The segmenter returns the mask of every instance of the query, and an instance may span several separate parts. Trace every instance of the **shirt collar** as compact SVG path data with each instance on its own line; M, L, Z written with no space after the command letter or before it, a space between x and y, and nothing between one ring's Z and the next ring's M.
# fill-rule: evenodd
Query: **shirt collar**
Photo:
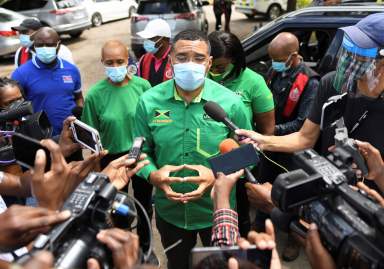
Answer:
M207 90L206 88L207 86L210 87L210 84L214 83L209 79L207 78L206 77L203 88L199 95L195 97L192 101L192 103L199 103L202 101L200 100L210 101L214 100L214 96L212 96L212 91ZM171 96L168 96L170 100L170 98L174 98L174 100L179 101L184 101L179 95L176 89L176 88L174 80L172 80L173 82L173 91Z
M50 69L49 67L38 59L34 53L32 57L32 62L35 67L39 69ZM56 69L58 68L63 69L64 67L63 62L58 56L57 59L57 64L51 69Z

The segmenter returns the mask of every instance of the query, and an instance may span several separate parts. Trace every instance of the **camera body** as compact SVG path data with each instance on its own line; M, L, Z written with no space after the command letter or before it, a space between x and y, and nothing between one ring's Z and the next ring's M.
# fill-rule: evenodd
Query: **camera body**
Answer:
M317 224L323 243L334 257L339 268L384 268L384 208L369 198L366 194L351 188L349 184L356 180L351 166L355 159L344 147L336 147L335 151L326 158L317 154L314 150L310 149L295 153L294 160L301 169L279 175L275 181L272 190L272 201L281 210L274 215L279 217L278 222L287 224L289 228L281 227L286 230L304 229L298 220Z
M133 201L127 195L117 192L116 188L110 182L107 176L99 173L90 173L86 178L69 197L65 202L62 209L71 211L71 217L66 221L56 226L47 234L42 234L38 236L34 243L31 255L36 251L45 250L51 251L55 258L54 267L63 269L78 268L86 268L86 263L89 258L94 258L98 260L100 265L105 269L113 268L112 253L95 238L100 230L115 227L129 230L137 215L136 209ZM30 258L24 255L18 262L23 263Z
M4 138L0 142L0 163L6 164L14 162L14 156L11 144L9 138L13 132L18 132L38 140L51 137L53 131L47 116L43 110L34 114L31 101L19 100L12 103L7 109L0 112L0 128Z

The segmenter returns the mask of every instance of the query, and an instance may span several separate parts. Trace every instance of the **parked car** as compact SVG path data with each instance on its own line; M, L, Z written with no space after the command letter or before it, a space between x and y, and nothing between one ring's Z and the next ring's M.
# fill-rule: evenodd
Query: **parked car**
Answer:
M266 77L267 72L271 64L267 50L269 44L274 37L281 32L292 32L298 37L300 44L300 49L299 53L307 64L316 70L321 75L326 73L335 69L337 61L337 57L343 36L343 32L337 28L353 25L369 14L384 12L384 5L368 4L352 4L354 5L326 6L311 7L288 13L265 25L253 33L242 41L246 55L247 66Z
M254 16L259 14L267 16L269 19L273 20L277 18L285 12L287 8L287 0L236 0L235 7L236 11L245 14L249 18L253 18Z
M85 6L91 20L92 25L96 27L100 26L103 23L114 20L129 18L136 12L137 8L137 2L134 0L81 0Z
M7 9L0 8L0 56L2 56L13 53L20 47L20 43L18 33L12 30L11 27L19 26L22 21L27 18L27 17Z
M143 43L143 39L137 35L137 32L142 31L150 20L161 18L167 21L171 28L172 38L181 31L188 29L198 29L208 33L208 22L202 7L205 5L209 4L208 1L192 0L141 0L138 5L137 14L134 14L131 19L131 47L138 59L144 52L142 47Z
M24 15L38 18L44 25L49 26L56 30L60 34L68 34L72 37L79 37L85 29L90 28L91 24L85 6L76 0L35 0L31 1L9 0L3 4L2 7L21 13Z

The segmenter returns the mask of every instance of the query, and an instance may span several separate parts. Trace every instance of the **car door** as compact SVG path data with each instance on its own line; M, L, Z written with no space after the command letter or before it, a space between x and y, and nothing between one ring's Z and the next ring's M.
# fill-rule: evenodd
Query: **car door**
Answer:
M118 9L116 3L117 5L117 1L113 0L95 0L95 4L97 11L101 14L103 22L106 22L112 20L116 17L115 11Z

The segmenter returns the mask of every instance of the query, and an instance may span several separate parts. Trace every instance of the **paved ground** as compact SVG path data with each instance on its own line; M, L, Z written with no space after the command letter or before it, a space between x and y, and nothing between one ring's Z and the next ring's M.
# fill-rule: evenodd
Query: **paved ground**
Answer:
M81 72L83 85L83 92L86 93L90 86L103 77L104 77L102 64L100 62L100 50L102 45L106 40L113 39L121 40L129 46L130 44L130 24L129 20L122 20L106 24L98 28L93 28L85 32L79 39L72 40L63 36L63 43L69 47L73 54L74 59ZM247 19L244 15L234 12L232 17L231 28L233 32L241 38L243 38L254 31L255 27L259 27L263 22L262 18L258 18L251 20ZM13 70L13 58L0 59L0 76L9 76ZM160 241L159 234L154 227L154 233L155 251L161 260L162 266L165 269L166 259ZM284 264L283 268L299 268L304 269L309 267L302 250L301 257L294 262ZM205 8L210 25L209 31L214 31L214 18L211 5ZM278 234L279 242L283 242L286 237L282 234ZM278 243L280 249L283 245Z

